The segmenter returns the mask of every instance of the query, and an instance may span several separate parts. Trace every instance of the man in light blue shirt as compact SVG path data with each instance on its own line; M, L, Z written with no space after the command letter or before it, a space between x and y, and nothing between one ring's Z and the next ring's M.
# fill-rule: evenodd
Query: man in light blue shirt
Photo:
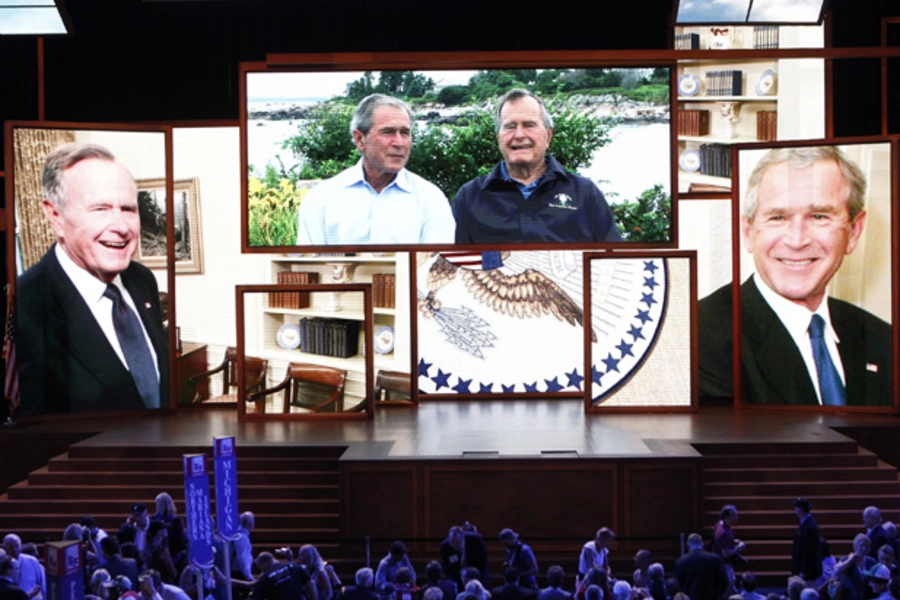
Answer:
M455 224L448 201L438 187L405 169L412 146L412 111L402 100L381 94L373 94L363 99L356 110L350 128L353 139L362 157L357 164L312 188L302 202L298 217L298 245L410 244L423 243L453 243Z

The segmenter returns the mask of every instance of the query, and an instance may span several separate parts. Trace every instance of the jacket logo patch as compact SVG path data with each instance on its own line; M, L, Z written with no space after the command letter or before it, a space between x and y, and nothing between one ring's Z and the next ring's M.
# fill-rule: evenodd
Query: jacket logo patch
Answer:
M570 210L578 210L573 204L573 199L567 194L563 193L559 193L554 196L552 201L547 205L551 208L558 208Z

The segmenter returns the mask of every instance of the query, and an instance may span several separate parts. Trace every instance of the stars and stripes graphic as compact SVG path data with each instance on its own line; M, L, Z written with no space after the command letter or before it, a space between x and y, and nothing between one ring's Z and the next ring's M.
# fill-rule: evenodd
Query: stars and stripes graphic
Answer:
M19 383L16 348L15 337L15 322L14 297L11 293L9 286L7 286L7 304L8 308L3 346L3 357L5 361L4 396L10 401L10 412L14 411L18 407L20 402L19 393Z

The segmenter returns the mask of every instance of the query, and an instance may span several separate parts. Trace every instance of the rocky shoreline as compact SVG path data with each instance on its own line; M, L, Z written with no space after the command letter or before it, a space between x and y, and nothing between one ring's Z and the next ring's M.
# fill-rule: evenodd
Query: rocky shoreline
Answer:
M610 117L620 118L623 123L661 123L670 121L670 104L661 105L620 99L609 95L599 96L576 96L569 97L568 104L581 113L599 118ZM314 104L300 105L283 102L269 102L248 109L248 118L253 121L266 121L303 120L309 118L310 113L320 105ZM476 110L486 110L486 106L471 105L454 107L447 107L441 104L431 103L412 106L417 119L432 124L453 124L465 113Z

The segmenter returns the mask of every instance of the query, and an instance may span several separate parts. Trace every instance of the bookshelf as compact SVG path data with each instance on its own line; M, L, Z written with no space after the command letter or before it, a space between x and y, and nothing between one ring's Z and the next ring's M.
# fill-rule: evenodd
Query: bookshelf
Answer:
M393 331L393 347L389 353L374 353L374 377L378 370L410 371L410 322L408 253L374 254L359 253L347 256L283 255L272 258L269 263L268 281L272 284L279 284L279 274L294 272L311 273L314 277L307 277L309 283L334 284L335 265L342 265L338 270L348 283L370 283L380 275L391 275L395 282L391 294L386 286L378 303L386 306L373 306L373 331L365 331L365 318L362 292L312 292L297 305L296 299L278 299L269 294L259 294L246 305L247 348L246 354L269 359L268 386L281 382L289 362L309 362L348 370L345 406L353 406L365 396L365 352L373 352L373 334L388 337L388 328ZM287 350L278 344L278 332L287 324L300 324L301 320L314 318L338 319L360 323L357 354L345 358L302 352L300 348ZM268 414L281 412L281 404L265 409ZM373 301L378 297L378 292L373 286Z
M692 115L694 126L680 125L677 138L678 191L681 195L698 191L730 191L730 148L732 144L823 137L825 124L825 99L824 62L820 59L786 59L770 58L772 48L817 48L823 45L822 27L817 26L765 27L712 25L674 28L676 49L707 50L702 57L678 61L677 78L679 120L686 123L692 116L681 114L698 110L706 115ZM740 50L740 58L729 56L731 50ZM754 58L754 50L759 50L765 57ZM698 121L705 122L705 128L695 126Z

